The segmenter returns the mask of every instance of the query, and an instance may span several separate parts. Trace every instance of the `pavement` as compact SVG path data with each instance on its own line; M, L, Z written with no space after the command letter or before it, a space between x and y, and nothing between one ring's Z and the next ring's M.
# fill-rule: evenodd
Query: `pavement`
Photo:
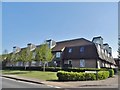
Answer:
M34 90L34 89L39 88L43 88L41 89L46 88L46 89L49 88L54 88L46 85L41 84L37 84L33 83L17 80L7 78L1 77L2 78L2 82L0 82L2 86L1 85L2 89L2 90L12 88L12 89L13 90L13 87L15 89L16 88L17 89L19 88L23 90L25 89L23 88L27 89L25 88L30 88Z
M63 81L65 82L61 81L44 81L32 78L20 77L21 76L11 75L2 75L2 77L13 79L22 81L34 83L38 84L42 84L53 87L58 88L118 88L118 75L115 75L111 78L106 79L104 80L90 81Z

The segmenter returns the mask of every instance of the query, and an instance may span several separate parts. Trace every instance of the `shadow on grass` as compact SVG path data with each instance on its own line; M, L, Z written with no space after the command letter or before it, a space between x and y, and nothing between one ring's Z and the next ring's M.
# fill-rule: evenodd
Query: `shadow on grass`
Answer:
M17 71L19 72L13 72L7 71L9 72L5 72L2 74L10 74L14 75L15 74L26 74L30 72Z
M12 75L17 74L27 74L29 72L13 72L9 73L2 73L5 74L14 74Z

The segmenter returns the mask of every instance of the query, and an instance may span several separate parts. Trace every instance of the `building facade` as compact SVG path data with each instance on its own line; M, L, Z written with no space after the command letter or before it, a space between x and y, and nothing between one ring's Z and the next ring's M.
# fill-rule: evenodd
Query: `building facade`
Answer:
M51 40L46 40L47 43L50 49L51 49L54 56L52 62L47 63L47 66L54 66L63 67L67 66L81 68L112 68L116 68L117 66L114 59L113 60L112 53L112 49L106 42L104 45L103 40L103 39L100 35L99 37L94 37L92 40L92 41L82 38L75 39L71 40L67 40L58 42L54 42L56 41L49 39ZM33 52L33 58L34 58L36 53L35 52L34 50L41 47L39 46L41 45L36 45L29 43L26 48L31 51ZM13 47L13 51L14 53L18 53L21 52L22 49L26 49L25 48ZM31 67L32 66L42 66L42 62L40 62L32 61ZM17 66L22 66L22 62L18 62L14 65ZM9 64L8 62L6 66L10 66L10 62Z
M85 68L104 68L102 67L111 68L115 68L116 66L116 64L112 56L112 48L106 43L107 44L103 44L103 38L101 37L94 37L92 41L87 40L83 38L70 40L59 42L57 42L55 47L52 49L53 53L56 53L56 58L60 58L55 60L57 61L55 62L59 62L58 64L60 67L59 63L62 66L68 64L68 67L70 63L72 67Z

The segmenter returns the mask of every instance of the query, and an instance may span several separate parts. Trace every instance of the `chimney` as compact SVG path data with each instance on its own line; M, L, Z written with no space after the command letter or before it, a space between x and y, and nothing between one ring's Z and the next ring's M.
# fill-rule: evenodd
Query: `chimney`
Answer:
M36 47L37 46L31 43L28 43L27 46L30 51L34 50Z
M19 47L15 46L13 48L13 52L16 53L20 51L21 49Z
M93 42L96 44L99 44L102 48L103 46L103 38L100 36L96 37L94 37L92 41Z
M13 53L17 52L16 51L16 46L14 46L13 49Z
M56 44L56 42L54 40L50 39L45 41L47 42L47 43L50 49L54 47Z
M108 53L109 51L109 46L106 42L104 45L103 43L103 49L107 50Z

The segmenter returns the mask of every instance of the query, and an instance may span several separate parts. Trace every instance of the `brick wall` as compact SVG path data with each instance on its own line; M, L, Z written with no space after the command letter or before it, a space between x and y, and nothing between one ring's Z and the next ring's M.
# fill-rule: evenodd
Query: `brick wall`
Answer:
M85 68L96 68L96 60L94 59L85 59ZM80 60L72 60L72 67L76 67L79 68L80 66ZM68 64L68 60L64 60L64 64Z

